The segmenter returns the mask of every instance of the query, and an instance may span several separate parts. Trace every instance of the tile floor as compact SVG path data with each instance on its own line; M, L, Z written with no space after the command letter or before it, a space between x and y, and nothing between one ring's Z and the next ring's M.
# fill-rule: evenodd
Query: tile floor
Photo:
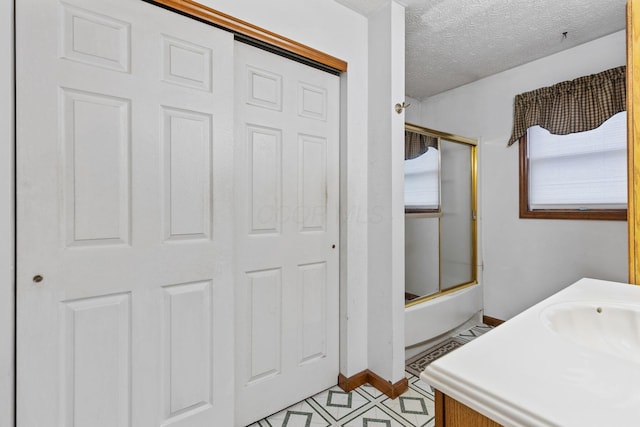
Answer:
M337 386L331 388L253 424L248 427L430 427L435 425L434 412L434 396L429 386L413 375L406 372L410 388L394 401L367 384L349 393L345 393ZM465 341L470 341L490 329L484 325L478 325L455 336Z
M434 426L434 397L428 385L421 381L418 377L408 374L409 384L409 390L395 400L389 398L367 384L349 393L343 392L339 387L335 386L267 418L254 423L250 427L379 427L395 427Z

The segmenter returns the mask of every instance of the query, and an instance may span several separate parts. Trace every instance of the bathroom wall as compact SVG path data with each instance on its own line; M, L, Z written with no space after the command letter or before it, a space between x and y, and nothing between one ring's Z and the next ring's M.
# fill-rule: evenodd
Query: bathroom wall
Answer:
M404 179L404 114L396 114L392 109L394 104L404 100L404 68L405 24L404 7L392 0L369 16L369 39L370 43L369 60L369 136L368 153L369 175L368 185L369 217L368 225L369 235L368 263L369 267L368 322L368 345L369 369L394 384L405 378L404 367Z
M8 426L13 425L14 410L13 389L14 348L13 341L14 319L14 251L13 226L13 189L14 185L13 166L14 115L13 96L13 0L0 0L0 95L0 153L0 426Z
M621 31L588 43L512 69L426 99L415 110L415 121L420 125L479 139L480 209L480 222L482 241L484 304L485 314L497 318L508 319L532 305L583 277L588 277L627 282L627 224L623 221L584 221L519 219L518 206L518 145L507 148L506 144L512 129L513 99L516 94L626 64L625 31Z

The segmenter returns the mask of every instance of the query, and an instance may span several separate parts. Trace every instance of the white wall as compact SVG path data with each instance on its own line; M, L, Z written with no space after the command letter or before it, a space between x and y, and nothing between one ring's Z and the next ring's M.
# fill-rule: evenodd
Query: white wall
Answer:
M349 377L367 368L367 232L367 199L368 73L368 24L366 18L347 8L332 1L320 0L280 0L274 1L252 0L200 0L203 4L349 62L348 69L342 80L342 102L341 193L341 313L340 372Z
M395 104L404 102L404 7L392 1L369 16L369 140L368 150L369 172L369 222L368 279L369 283L368 298L368 351L369 369L383 378L394 383L404 378L404 161L404 114L396 114L393 109Z
M13 342L14 326L14 261L13 192L14 182L13 155L14 143L13 66L13 0L0 0L0 162L0 426L12 426L14 422L13 376L14 360L14 346Z
M407 96L404 101L410 106L405 109L405 119L407 123L414 124L418 124L422 122L422 103L418 100Z
M480 139L482 156L479 163L481 203L480 207L484 266L483 277L485 314L498 318L507 319L582 277L591 277L627 282L627 224L623 221L584 221L519 219L518 206L518 145L507 148L506 144L511 132L514 95L626 64L625 32L621 31L591 42L492 76L429 98L421 103L419 125Z

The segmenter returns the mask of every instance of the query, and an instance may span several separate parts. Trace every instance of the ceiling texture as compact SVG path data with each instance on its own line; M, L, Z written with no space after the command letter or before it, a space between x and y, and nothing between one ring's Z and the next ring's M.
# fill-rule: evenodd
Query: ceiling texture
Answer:
M406 6L406 55L405 64L406 82L405 95L420 100L482 78L587 42L624 29L626 25L626 0L404 0L399 2ZM366 16L381 8L389 0L333 0Z

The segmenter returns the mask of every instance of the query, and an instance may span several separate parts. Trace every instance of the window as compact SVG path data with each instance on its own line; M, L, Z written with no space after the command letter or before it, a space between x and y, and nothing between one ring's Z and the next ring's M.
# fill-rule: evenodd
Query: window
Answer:
M405 160L404 165L404 189L405 209L406 213L438 212L440 201L439 166L439 154L437 149L430 147L425 153L413 159Z
M599 127L593 130L565 135L553 135L539 126L530 127L520 141L520 218L582 219L626 220L627 195L626 122L626 111L613 116Z

